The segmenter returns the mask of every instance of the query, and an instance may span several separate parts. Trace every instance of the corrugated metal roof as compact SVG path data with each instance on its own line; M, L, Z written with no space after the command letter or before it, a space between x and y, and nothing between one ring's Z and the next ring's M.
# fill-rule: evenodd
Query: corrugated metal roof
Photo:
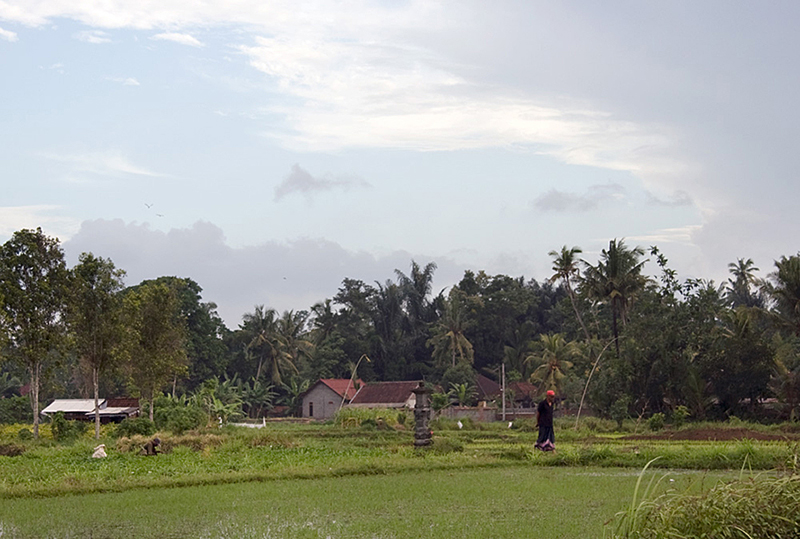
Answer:
M320 381L340 396L345 396L345 391L347 391L346 399L351 400L360 387L364 385L363 381L359 379L352 382L350 379L320 379Z
M351 401L351 404L382 404L380 405L403 404L412 396L412 391L419 385L420 381L398 381L394 382L379 382L367 384L361 387Z
M40 412L43 414L56 413L60 411L67 413L92 412L94 411L94 399L56 399ZM99 399L99 406L102 410L106 405L106 399Z

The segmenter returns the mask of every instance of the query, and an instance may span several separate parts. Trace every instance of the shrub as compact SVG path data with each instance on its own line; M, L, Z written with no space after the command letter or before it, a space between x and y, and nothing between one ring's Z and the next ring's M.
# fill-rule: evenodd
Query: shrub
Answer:
M663 413L659 412L652 415L648 420L648 426L651 431L658 431L663 429L665 417Z
M23 428L18 431L17 436L18 439L24 441L32 440L33 438L33 434L31 430L27 428Z
M19 396L17 397L0 398L0 423L8 424L19 423L31 423L33 419L30 399L26 396Z
M624 396L614 401L611 406L610 411L611 418L617 423L617 429L622 430L623 421L628 418L628 410L630 402L630 397Z
M120 437L124 436L129 437L135 435L149 436L155 434L156 430L155 423L146 417L139 417L135 418L127 418L117 425L115 432L115 436Z
M156 430L168 430L176 434L181 434L189 430L197 429L207 423L208 417L204 411L196 406L166 401L165 405L156 406L154 417Z
M407 414L404 412L399 412L397 415L397 424L400 425L405 426L407 419Z
M52 420L51 430L54 441L68 441L73 440L79 437L88 430L88 426L87 422L66 420L63 412L57 412Z
M686 406L680 405L673 411L672 418L673 425L677 428L682 427L690 414L688 409Z

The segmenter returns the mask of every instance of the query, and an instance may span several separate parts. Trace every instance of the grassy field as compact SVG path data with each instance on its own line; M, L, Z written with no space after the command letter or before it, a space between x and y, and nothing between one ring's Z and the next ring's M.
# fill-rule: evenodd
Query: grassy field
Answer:
M118 493L71 495L41 499L23 498L3 501L0 507L0 537L112 538L156 535L161 537L230 538L513 538L535 536L554 538L580 538L603 537L609 521L629 502L639 470L591 467L563 468L532 467L520 464L490 469L408 471L395 474L270 481L163 489L139 489ZM716 483L721 473L683 472L670 474L675 482L663 482L664 488L683 489Z
M750 470L798 471L798 438L757 430L747 431L743 439L700 441L692 430L674 434L675 438L631 438L622 433L558 429L558 450L550 455L532 450L536 433L527 428L509 429L497 424L461 430L447 424L437 424L432 450L414 450L410 432L321 425L280 424L261 429L225 427L180 435L161 433L165 453L154 458L137 455L146 438L104 438L109 456L103 460L89 458L96 441L86 437L66 443L53 441L45 427L40 441L18 439L19 425L0 429L0 498L0 537L123 537L155 532L164 537L498 537L544 536L553 537L602 537L607 523L630 502L638 474L648 461L658 456L649 475L671 474L658 488L709 488L721 477L729 478Z

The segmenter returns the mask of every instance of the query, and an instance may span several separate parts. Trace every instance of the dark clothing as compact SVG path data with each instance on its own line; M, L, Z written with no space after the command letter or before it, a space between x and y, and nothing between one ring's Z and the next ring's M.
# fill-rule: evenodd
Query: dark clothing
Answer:
M554 443L553 414L553 404L544 399L537 407L537 423L539 430L537 441L534 447L546 451L551 451L555 449Z
M158 450L158 444L153 441L148 441L144 446L142 450L142 454L147 456L158 455L159 451Z
M537 411L537 425L540 427L553 427L553 405L545 399L538 404Z
M554 442L554 431L552 426L548 427L540 426L539 429L539 433L535 447L544 451L547 451L555 449Z

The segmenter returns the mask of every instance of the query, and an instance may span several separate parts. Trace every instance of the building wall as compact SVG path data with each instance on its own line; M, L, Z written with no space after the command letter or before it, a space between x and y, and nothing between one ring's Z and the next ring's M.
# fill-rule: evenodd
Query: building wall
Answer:
M310 390L306 394L303 398L302 413L302 417L320 420L328 419L334 416L341 406L341 397L323 383L318 383Z

